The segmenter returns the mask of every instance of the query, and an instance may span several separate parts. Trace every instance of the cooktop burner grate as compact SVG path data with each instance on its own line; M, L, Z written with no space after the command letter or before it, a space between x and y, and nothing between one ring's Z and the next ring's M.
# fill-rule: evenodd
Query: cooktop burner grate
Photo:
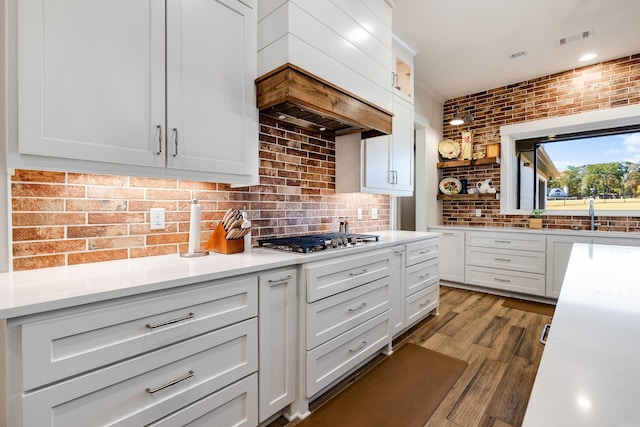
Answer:
M379 240L379 236L375 235L344 233L327 233L325 234L319 234L268 239L259 240L258 243L260 247L296 252L307 253L336 248L342 248L364 244L370 242L374 242Z

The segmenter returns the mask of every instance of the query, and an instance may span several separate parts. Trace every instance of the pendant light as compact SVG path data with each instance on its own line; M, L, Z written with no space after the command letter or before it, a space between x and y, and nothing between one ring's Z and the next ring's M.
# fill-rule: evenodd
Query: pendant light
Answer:
M469 124L473 122L473 115L471 114L461 115L459 107L456 107L456 111L451 121L450 122L451 125L457 126L465 124Z

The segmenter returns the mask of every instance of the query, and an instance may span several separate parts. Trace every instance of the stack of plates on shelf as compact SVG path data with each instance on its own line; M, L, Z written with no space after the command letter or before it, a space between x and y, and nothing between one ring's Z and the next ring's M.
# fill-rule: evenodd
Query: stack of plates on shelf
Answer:
M453 140L449 139L445 139L439 143L438 150L441 156L445 159L457 159L460 153L461 148L459 143Z

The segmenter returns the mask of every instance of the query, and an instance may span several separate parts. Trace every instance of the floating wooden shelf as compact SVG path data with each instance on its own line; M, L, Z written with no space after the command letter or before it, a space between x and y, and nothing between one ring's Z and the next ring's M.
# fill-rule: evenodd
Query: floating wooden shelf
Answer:
M437 168L440 169L459 167L471 166L491 164L500 164L500 157L490 157L486 158L472 160L461 160L442 162L437 162Z
M499 193L494 194L460 194L450 195L438 194L437 197L438 200L457 200L468 201L491 200L499 200Z

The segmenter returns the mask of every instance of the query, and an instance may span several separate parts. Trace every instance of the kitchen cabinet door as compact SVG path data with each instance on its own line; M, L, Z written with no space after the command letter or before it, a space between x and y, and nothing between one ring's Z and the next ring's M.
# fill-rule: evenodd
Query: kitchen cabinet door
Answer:
M390 266L391 306L391 326L392 336L396 336L404 330L405 312L405 257L406 251L404 245L399 245L393 248L393 255Z
M464 283L465 263L465 232L461 230L435 229L429 229L432 231L442 233L440 240L440 252L439 275L441 280L450 281L460 283Z
M164 74L165 53L164 48L164 2L140 0L59 0L53 1L21 0L17 2L18 26L18 153L25 154L134 165L163 166L162 139L159 126L164 126L165 107Z
M570 257L572 247L574 243L591 243L593 238L584 236L547 236L546 251L547 260L546 273L546 297L558 299Z
M255 105L256 51L256 1L220 0L172 0L167 2L167 164L169 168L218 173L250 177L257 174L257 111Z
M297 300L297 277L295 268L261 275L259 279L259 416L260 423L293 402L295 389L296 362Z
M413 196L414 158L414 132L413 105L412 105L394 93L393 102L393 109L394 115L392 125L392 135L382 136L363 140L363 155L362 180L363 192L386 194L401 196Z

